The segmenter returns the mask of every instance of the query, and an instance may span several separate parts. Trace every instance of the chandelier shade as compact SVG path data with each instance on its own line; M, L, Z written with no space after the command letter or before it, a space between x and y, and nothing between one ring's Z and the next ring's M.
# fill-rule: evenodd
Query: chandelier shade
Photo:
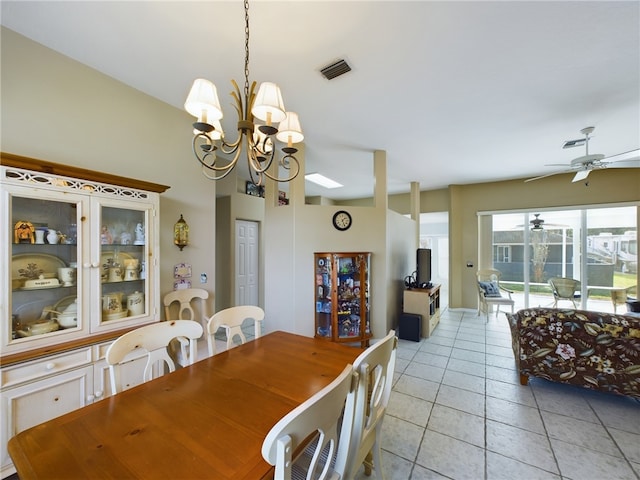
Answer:
M216 88L214 84L208 80L204 79L196 79L193 84L186 101L184 105L186 111L192 115L198 118L198 122L208 124L222 118L223 114L218 97Z
M248 0L244 0L245 20L245 49L244 88L242 93L235 80L231 80L234 89L231 93L238 118L237 126L238 136L234 142L226 141L220 121L223 116L215 85L211 81L201 78L195 79L184 105L185 110L198 119L194 122L193 151L206 177L213 180L218 180L227 176L235 167L244 149L251 183L259 186L264 184L266 178L279 182L287 182L292 180L298 175L300 168L299 162L295 155L298 150L293 144L302 142L304 138L297 113L286 112L281 92L278 86L271 82L263 82L255 93L256 82L249 83L249 29ZM286 145L281 148L282 155L277 158L276 139ZM275 174L271 170L272 165L278 167ZM218 158L219 153L230 158ZM280 177L280 172L284 172L286 176ZM258 124L256 120L263 122Z
M297 113L293 112L286 112L286 117L281 122L278 129L278 133L276 134L276 138L290 147L292 143L298 143L303 141L304 137Z
M276 84L269 82L262 82L259 88L251 111L254 116L260 120L264 121L269 126L273 123L277 123L283 121L286 115L282 95L280 89Z

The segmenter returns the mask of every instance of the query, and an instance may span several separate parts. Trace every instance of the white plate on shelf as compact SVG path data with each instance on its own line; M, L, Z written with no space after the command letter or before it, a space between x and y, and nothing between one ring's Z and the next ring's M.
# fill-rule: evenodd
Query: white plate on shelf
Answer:
M29 264L34 264L37 269L43 271L44 278L57 278L57 269L67 267L65 261L58 257L53 255L41 253L31 253L27 254L16 254L12 256L11 268L12 274L12 284L17 281L22 285L27 278L18 271L21 269L27 269ZM50 288L54 287L46 287Z

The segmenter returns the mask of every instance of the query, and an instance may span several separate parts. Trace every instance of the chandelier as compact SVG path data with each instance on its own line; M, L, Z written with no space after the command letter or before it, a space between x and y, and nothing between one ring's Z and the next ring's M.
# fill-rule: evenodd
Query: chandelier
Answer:
M223 116L215 85L207 79L195 79L184 106L186 111L198 118L194 124L193 151L203 170L204 175L213 180L218 180L227 176L235 167L240 157L242 150L246 151L249 172L252 182L257 185L264 184L265 177L277 182L287 182L292 180L298 175L300 167L295 154L298 150L292 144L301 142L304 138L297 114L293 112L286 112L279 87L275 83L263 82L255 94L256 82L249 84L249 2L245 0L244 4L245 18L245 36L244 91L242 96L236 80L231 80L234 90L231 94L238 117L238 138L230 144L225 139L220 122ZM278 171L275 176L268 171L276 158L275 139L285 144L281 149L283 153L277 161ZM280 166L289 174L283 178L278 177ZM221 159L216 156L219 152L232 157Z

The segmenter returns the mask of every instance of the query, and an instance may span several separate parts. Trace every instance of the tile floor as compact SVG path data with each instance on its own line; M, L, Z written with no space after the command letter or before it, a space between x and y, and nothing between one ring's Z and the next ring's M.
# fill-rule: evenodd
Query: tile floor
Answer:
M432 336L419 342L400 340L394 385L383 427L383 461L387 479L524 480L542 479L601 480L640 479L640 401L535 379L527 386L521 386L515 369L509 330L505 315L478 317L475 312L446 310ZM375 473L368 478L361 471L357 479L375 478Z

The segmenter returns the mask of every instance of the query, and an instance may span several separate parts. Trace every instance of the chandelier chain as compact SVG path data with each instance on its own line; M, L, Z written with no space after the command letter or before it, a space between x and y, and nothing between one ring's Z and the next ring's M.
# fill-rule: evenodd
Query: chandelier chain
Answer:
M249 4L248 0L244 0L245 18L245 65L244 65L245 83L244 88L245 98L249 99Z

